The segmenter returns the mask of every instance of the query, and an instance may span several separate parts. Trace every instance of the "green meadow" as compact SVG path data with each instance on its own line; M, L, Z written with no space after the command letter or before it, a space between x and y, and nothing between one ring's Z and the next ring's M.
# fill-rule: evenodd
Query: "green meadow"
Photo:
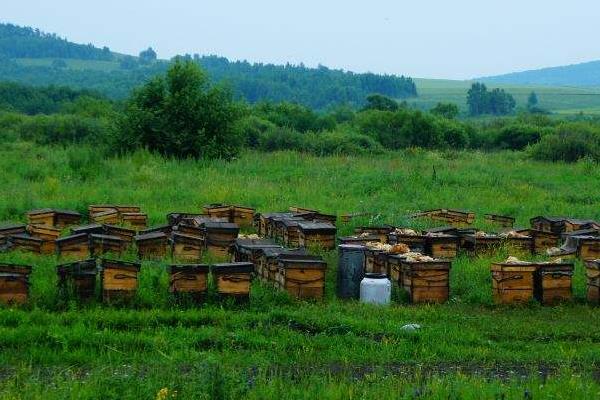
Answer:
M325 298L320 302L297 301L257 281L253 284L250 302L240 305L218 300L211 289L204 306L177 303L168 295L167 260L143 263L138 292L130 305L116 308L99 303L81 304L57 294L55 268L61 259L13 252L0 254L0 260L34 265L30 304L19 308L0 308L0 398L204 399L269 398L383 399L418 398L450 399L597 398L600 394L600 309L586 305L583 265L577 262L572 303L545 308L535 303L512 307L493 306L489 265L510 255L504 249L490 257L471 258L463 254L453 263L449 304L410 306L396 290L392 307L382 308L337 299L335 295L337 252L322 252L328 263ZM293 204L332 213L373 212L374 216L339 225L339 235L349 234L356 225L387 223L420 227L426 223L406 219L408 213L434 207L466 208L481 216L486 212L514 215L519 226L528 226L530 216L549 214L600 219L600 170L595 163L554 164L531 161L524 153L436 152L409 150L368 157L315 157L294 152L246 152L233 161L168 160L141 150L127 157L106 157L95 147L43 147L22 142L6 143L0 150L0 221L24 222L26 210L43 207L69 208L86 214L89 203L123 203L139 205L148 213L151 225L164 223L166 214L175 211L199 212L205 203L222 202L246 204L263 212L285 210ZM402 328L408 323L422 326L414 332ZM132 251L125 258L136 258Z

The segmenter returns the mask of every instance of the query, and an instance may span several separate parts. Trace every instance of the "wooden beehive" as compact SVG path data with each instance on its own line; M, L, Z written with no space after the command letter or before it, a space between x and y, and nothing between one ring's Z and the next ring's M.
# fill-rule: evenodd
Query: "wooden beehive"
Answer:
M27 219L29 224L32 225L45 226L52 227L54 226L55 218L56 213L54 209L44 208L45 209L32 210L27 213Z
M379 237L378 241L382 243L389 243L389 235L396 229L392 226L388 225L383 226L364 226L355 228L354 233L356 235L367 234Z
M250 293L250 288L252 279L252 275L254 272L254 264L247 262L241 262L239 263L222 263L213 265L212 271L215 281L216 290L219 295L230 296L238 298L248 298Z
M369 212L356 212L352 213L349 213L340 215L340 220L341 218L342 223L347 224L353 220L354 218L363 217L371 217L375 216L375 213Z
M103 225L94 223L94 224L83 225L74 227L71 228L71 232L73 235L82 234L102 234L104 233L104 229Z
M434 235L426 235L425 253L430 256L437 259L451 259L457 257L459 246L459 238L458 236L443 234L436 234Z
M397 284L401 286L402 284L402 262L406 257L402 255L388 254L386 258L386 264L385 269L386 273L390 278L391 282Z
M118 214L118 210L116 206L117 205L108 204L100 204L96 205L89 205L88 208L88 213L91 219L97 214L103 213L109 211L117 211Z
M551 248L559 247L560 243L560 234L555 233L547 231L543 231L535 229L531 229L529 230L521 230L516 232L527 234L533 238L533 250L534 254L546 254L546 251Z
M290 213L259 213L261 214L256 214L255 219L255 223L257 226L258 235L262 237L272 237L269 231L269 227L270 221L272 217L281 215L283 216L287 216L291 217L293 215Z
M171 252L173 260L188 262L197 262L201 260L204 249L204 240L198 237L174 232L171 239Z
M118 224L120 221L120 217L119 213L117 209L111 209L104 211L100 212L90 215L91 222L101 224Z
M162 232L155 232L136 236L135 237L135 241L138 252L138 257L142 259L159 259L167 255L168 243L168 238L166 234Z
M85 233L80 233L57 239L55 243L57 252L61 257L76 257L80 259L84 259L91 256L91 251L90 246L89 235Z
M209 254L222 258L226 258L229 252L229 249L233 244L237 238L239 233L239 226L233 223L213 222L208 222L203 225L206 235L206 248Z
M141 208L140 206L130 205L115 205L114 207L117 209L120 214L129 213L139 213L141 212Z
M29 278L32 268L28 266L4 263L0 263L0 302L7 305L18 304L26 304L29 298Z
M57 270L59 289L59 293L61 293L62 297L68 300L71 296L75 296L80 299L91 299L95 296L96 283L97 267L95 259L90 259L83 261L78 261L70 263L58 265Z
M209 266L204 264L180 264L176 265L170 265L168 269L169 277L169 289L171 293L177 296L182 295L188 295L197 300L201 300L207 292L208 286L208 280Z
M210 204L203 207L204 214L208 215L210 217L219 218L223 218L230 222L231 222L232 218L232 207L229 205L216 203L214 204Z
M575 266L571 263L540 263L537 267L534 277L534 295L537 300L544 305L554 305L563 302L572 300L572 278Z
M12 250L16 250L30 252L40 254L45 250L43 246L44 242L42 239L37 238L24 234L18 234L9 236L9 245Z
M104 224L103 227L105 235L116 236L120 238L128 243L133 243L136 232L135 230L121 226Z
M410 261L405 258L402 262L400 278L402 279L402 287L408 294L411 303L443 303L448 301L450 289L450 279L449 275L451 267L451 262L441 260L425 261Z
M586 266L586 270L587 298L589 303L593 305L600 305L600 260L589 260L585 262Z
M231 218L230 222L234 223L241 227L249 227L253 225L255 210L254 208L243 206L238 205L234 205L231 209Z
M537 268L536 264L521 262L523 263L496 263L491 266L493 298L496 304L509 304L529 302L533 299L534 293L534 275Z
M204 214L195 213L177 212L174 212L167 214L167 222L169 226L174 226L179 224L182 220L187 219L192 219L196 217L204 216Z
M365 249L365 263L364 272L369 273L387 273L386 266L387 258L388 254L386 251L367 247Z
M475 213L469 211L452 209L434 209L415 214L413 217L423 217L428 218L434 221L444 222L453 226L458 227L470 225L474 222L476 217Z
M8 236L15 235L25 234L27 233L26 226L25 224L16 224L8 223L10 224L6 224L0 225L0 235L6 237L10 237Z
M81 223L82 215L78 212L70 210L56 210L54 224L55 227L62 229L69 226L76 225Z
M299 242L300 246L305 247L312 247L314 246L329 250L335 249L336 241L336 236L337 230L335 226L330 223L324 222L299 222L299 231L300 229Z
M300 233L299 222L304 221L299 218L284 218L281 223L283 232L282 235L282 241L286 246L294 248L300 246Z
M115 260L103 259L101 262L101 275L103 299L108 302L113 300L128 299L132 298L135 294L138 286L138 277L141 267L139 263L121 261Z
M260 250L258 262L257 272L263 281L275 283L277 272L278 274L279 260L281 258L288 258L301 259L307 257L312 257L307 253L306 249L294 249L272 248L265 248Z
M193 236L205 240L206 236L205 228L199 226L191 225L180 223L174 228L174 232L190 236Z
M322 299L324 295L325 281L325 274L328 264L319 257L314 257L314 259L299 259L280 257L278 261L278 271L276 277L276 285L282 290L284 290L294 297L304 299Z
M128 242L117 236L110 235L96 234L89 234L90 242L90 249L92 257L97 257L105 254L112 253L118 255L122 254L126 250L128 246Z
M253 239L238 238L235 241L231 249L232 253L232 262L252 262L256 267L262 249L268 248L279 249L283 249L283 247L268 239Z
M577 256L582 260L591 260L600 259L600 237L584 236L586 237L580 237L578 241Z
M505 228L512 228L514 225L515 219L514 217L494 214L484 214L484 221L489 224L499 226Z
M53 254L56 250L56 246L55 241L60 237L61 230L53 227L41 225L28 225L27 230L30 236L41 239L43 241L41 250L42 254Z
M479 236L475 234L471 235L467 235L463 236L463 241L461 247L475 255L484 254L490 254L498 251L503 244L503 238L497 235L493 235Z
M145 229L147 226L148 217L146 213L133 212L120 213L122 223L127 226L131 227L137 231Z

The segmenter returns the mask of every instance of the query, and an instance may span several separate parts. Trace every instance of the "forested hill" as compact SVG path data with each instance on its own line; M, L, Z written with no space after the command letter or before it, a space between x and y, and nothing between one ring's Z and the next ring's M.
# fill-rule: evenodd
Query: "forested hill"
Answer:
M54 34L50 34L28 27L22 27L10 24L0 24L0 56L11 58L63 58L70 59L103 60L107 61L115 59L113 53L106 47L99 49L90 44L86 45L73 43Z
M533 70L483 78L479 80L487 82L511 84L528 85L561 86L600 86L600 61L593 61L591 62Z
M36 85L55 85L68 86L79 89L92 89L112 98L124 98L135 88L152 77L165 71L168 65L166 61L114 54L106 47L102 49L89 45L75 44L53 34L47 34L35 29L0 23L0 79ZM223 57L211 56L185 55L203 66L214 82L225 82L232 88L237 97L253 102L264 101L291 101L317 109L326 109L339 104L346 104L358 107L362 105L368 95L377 93L398 99L404 99L417 96L416 86L411 78L369 73L355 73L323 67L309 68L302 65L278 65L232 61Z

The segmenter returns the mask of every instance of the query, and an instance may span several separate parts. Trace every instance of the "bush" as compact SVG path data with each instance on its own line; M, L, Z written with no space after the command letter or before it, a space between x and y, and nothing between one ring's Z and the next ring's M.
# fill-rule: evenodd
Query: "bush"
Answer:
M202 69L193 62L184 62L178 60L170 67L165 76L156 77L134 93L127 105L124 117L119 122L119 131L114 141L114 146L118 151L127 152L144 147L166 156L201 158L230 158L237 154L242 144L238 132L234 129L239 113L232 101L230 93L220 88L210 87L208 78Z
M41 144L65 144L89 142L96 145L105 143L109 134L111 128L110 121L103 119L91 118L74 115L64 115L56 114L54 115L40 115L23 118L14 128L19 137L25 140L32 141Z
M236 123L235 128L239 135L243 140L246 146L252 148L257 148L259 145L260 138L267 130L275 128L275 125L269 121L253 115L251 115L241 119Z
M298 132L286 127L272 127L262 134L259 141L261 150L267 151L288 150L293 150L311 153L318 155L331 155L335 154L352 155L371 153L377 153L383 151L382 147L374 140L368 136L339 131L313 133L315 132L303 133Z
M496 147L502 149L521 150L530 145L538 142L541 138L544 131L543 129L532 125L512 124L501 129L496 137L495 142Z
M583 158L589 158L600 162L600 129L584 123L566 123L561 125L557 128L555 133L546 135L536 144L530 147L530 154L534 159L548 161L556 161L575 162Z

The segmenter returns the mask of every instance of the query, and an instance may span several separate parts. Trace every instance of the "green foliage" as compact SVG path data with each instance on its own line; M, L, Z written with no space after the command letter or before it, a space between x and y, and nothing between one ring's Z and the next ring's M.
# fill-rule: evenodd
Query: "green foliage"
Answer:
M38 115L25 118L12 127L18 134L20 138L42 144L61 144L89 142L100 146L106 142L111 130L111 125L109 121L103 119L86 117L78 115L66 115L57 114L53 115Z
M255 107L254 112L260 117L280 127L286 127L302 133L311 131L316 132L334 129L336 125L336 121L333 116L325 115L321 115L304 106L296 104L282 102L277 104L269 103L260 103Z
M472 84L471 88L467 94L467 103L469 107L470 115L477 116L485 114L500 115L507 115L513 112L516 106L516 103L513 96L503 90L505 89L496 88L491 91L488 90L485 84L477 82Z
M84 97L95 99L102 99L102 96L89 90L76 90L66 87L61 87L51 86L38 88L30 86L7 82L0 82L0 110L14 111L32 115L35 114L46 114L55 113L59 111L68 104Z
M596 161L600 161L600 128L586 123L563 123L556 128L555 132L545 135L538 144L534 145L530 150L532 157L539 160L554 161L574 162L584 158L588 158Z
M538 142L547 129L536 127L537 126L518 124L512 124L501 129L495 140L497 147L501 149L521 150L530 145Z
M134 93L127 105L124 116L120 121L114 145L120 151L124 152L146 147L152 151L156 151L165 156L203 158L230 158L236 155L242 142L233 126L238 114L228 92L218 87L210 87L206 74L194 63L176 61L168 71L166 77L156 77Z
M152 49L152 47L147 48L149 49L144 50L139 53L139 59L140 63L145 64L149 64L157 60L157 56L156 52Z
M449 119L455 119L459 114L459 109L457 104L451 103L443 103L439 102L434 108L429 111L436 115Z
M378 94L374 94L367 96L366 103L363 109L366 110L392 111L397 111L399 108L399 104L394 100L388 97Z

